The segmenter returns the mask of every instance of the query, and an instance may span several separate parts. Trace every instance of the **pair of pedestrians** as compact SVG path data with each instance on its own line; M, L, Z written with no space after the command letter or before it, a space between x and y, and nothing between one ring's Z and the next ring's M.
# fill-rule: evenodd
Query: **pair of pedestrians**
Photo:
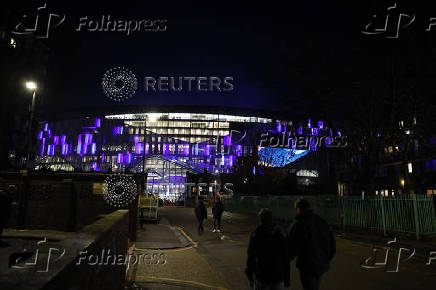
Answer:
M309 202L304 199L300 199L295 204L297 214L294 222L289 232L284 233L273 226L273 222L272 211L263 208L260 212L260 225L251 235L247 252L247 261L246 274L253 289L260 290L275 290L287 288L290 284L290 262L297 257L296 265L300 272L300 278L304 290L319 290L322 276L329 269L330 263L334 256L336 251L336 245L334 236L327 222L311 210Z
M216 197L215 201L212 208L212 213L214 221L214 225L213 232L221 232L221 221L222 215L224 211L224 208L221 201L219 197ZM204 231L203 223L206 218L207 220L207 212L206 208L202 199L198 198L197 204L195 210L195 214L199 223L198 228L199 235L200 233L201 235Z

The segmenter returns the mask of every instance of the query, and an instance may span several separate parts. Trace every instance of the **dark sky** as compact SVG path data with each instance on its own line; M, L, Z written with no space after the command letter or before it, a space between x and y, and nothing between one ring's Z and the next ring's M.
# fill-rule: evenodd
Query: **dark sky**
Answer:
M213 2L197 1L118 1L114 3L91 1L82 2L46 1L51 13L66 14L66 20L60 27L52 29L49 39L44 41L50 48L48 75L44 91L45 107L60 110L100 106L118 105L104 96L100 84L103 73L114 66L125 66L133 71L142 85L142 76L233 76L235 88L232 92L210 93L187 92L179 93L147 93L140 87L135 95L126 104L214 105L276 110L293 110L303 103L308 94L321 82L328 82L329 77L352 73L358 79L362 71L361 66L368 66L368 62L381 63L377 58L383 59L387 49L394 47L409 47L414 40L407 36L395 42L364 35L360 32L373 13L383 13L387 6L381 1L311 1L264 1L257 3L250 1L217 1ZM163 32L136 32L129 36L122 32L75 32L80 17L98 18L110 14L113 19L167 19L167 30ZM29 4L20 4L15 10L31 14L39 2L30 0ZM411 6L413 2L396 3L408 11L422 11L426 9ZM414 32L407 32L409 36L425 29L416 27Z

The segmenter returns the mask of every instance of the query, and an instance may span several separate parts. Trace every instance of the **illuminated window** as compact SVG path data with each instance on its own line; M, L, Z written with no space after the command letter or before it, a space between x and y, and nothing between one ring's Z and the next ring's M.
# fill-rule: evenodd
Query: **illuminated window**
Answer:
M296 176L303 177L319 177L319 173L315 170L299 170L298 172L297 170Z
M408 165L408 173L412 173L413 172L412 163L409 162Z

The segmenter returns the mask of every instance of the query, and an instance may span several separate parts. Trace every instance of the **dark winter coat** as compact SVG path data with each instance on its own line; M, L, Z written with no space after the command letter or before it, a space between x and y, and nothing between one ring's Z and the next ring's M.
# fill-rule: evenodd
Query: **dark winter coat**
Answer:
M275 284L284 281L285 287L289 285L290 274L289 263L287 256L286 241L284 236L279 230L274 229L272 225L261 225L251 234L247 252L247 263L246 274L249 280L253 280L253 275L258 280L264 283L268 283Z
M288 243L289 256L291 260L297 256L296 266L302 271L318 275L319 275L329 270L330 263L336 252L336 244L334 236L327 222L319 216L309 210L307 210L296 216L295 221L290 231L287 239Z
M207 211L203 202L201 200L197 206L196 206L195 210L195 214L196 216L198 221L204 221L202 220L207 219Z
M221 217L224 211L223 205L221 201L218 201L214 203L212 209L212 213L214 218L218 218Z

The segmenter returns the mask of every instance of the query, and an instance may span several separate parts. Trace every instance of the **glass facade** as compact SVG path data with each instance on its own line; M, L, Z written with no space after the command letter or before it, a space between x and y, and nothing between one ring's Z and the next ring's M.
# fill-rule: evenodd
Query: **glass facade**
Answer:
M265 118L214 114L190 113L142 113L140 114L129 114L107 115L100 118L86 118L42 123L37 135L38 141L36 164L36 169L48 168L52 170L75 171L88 171L148 173L148 183L147 190L160 196L174 201L181 197L185 191L186 173L191 172L202 173L206 171L213 174L232 172L238 156L256 153L258 144L243 139L240 133L261 124L271 124L273 120Z
M233 172L238 156L256 155L260 166L282 167L317 149L318 143L307 142L307 148L299 148L297 140L304 136L314 138L323 135L331 135L331 130L321 121L315 123L317 127L312 127L312 123L304 121L297 124L287 121L274 121L268 118L202 113L151 113L106 115L96 118L88 117L77 119L41 123L37 136L38 142L35 169L44 169L71 171L88 171L121 173L125 172L138 173L147 172L147 190L165 199L175 201L184 196L187 172L216 174ZM267 133L275 138L265 137L263 141L269 141L262 146L259 137ZM282 141L274 145L269 143L273 140ZM275 146L281 142L287 146Z

